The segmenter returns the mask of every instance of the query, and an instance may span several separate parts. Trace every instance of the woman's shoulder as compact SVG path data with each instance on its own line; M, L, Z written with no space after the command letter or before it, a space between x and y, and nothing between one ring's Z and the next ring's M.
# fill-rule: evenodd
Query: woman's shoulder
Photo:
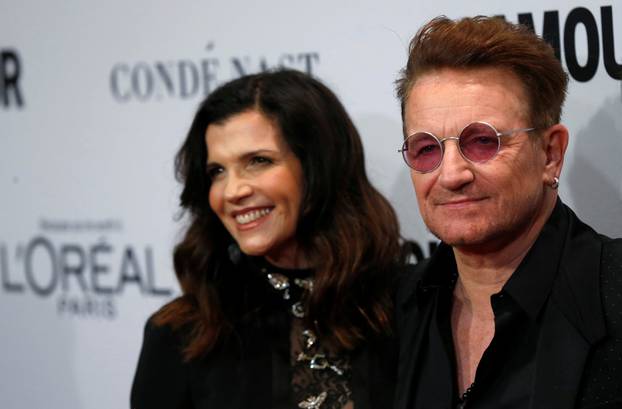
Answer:
M160 323L157 317L159 312L156 312L150 316L144 324L143 335L143 348L146 346L163 351L168 349L172 353L179 354L182 347L182 330L175 328L170 324L164 323Z
M143 330L143 341L139 361L139 369L141 364L152 366L157 365L163 369L170 368L172 369L181 366L183 362L183 349L184 329L176 328L170 324L161 322L160 315L161 309L153 314L146 320Z
M187 378L187 368L182 356L182 336L179 330L175 330L169 325L157 324L157 313L148 318L144 327L143 341L131 392L131 408L156 408L183 407L183 403L187 398L188 383Z
M175 298L163 305L148 318L145 323L143 332L144 342L157 347L164 347L173 348L176 350L182 348L182 338L184 338L184 334L188 332L188 325L182 325L181 323L188 320L180 318L188 315L194 308L188 296L180 296Z

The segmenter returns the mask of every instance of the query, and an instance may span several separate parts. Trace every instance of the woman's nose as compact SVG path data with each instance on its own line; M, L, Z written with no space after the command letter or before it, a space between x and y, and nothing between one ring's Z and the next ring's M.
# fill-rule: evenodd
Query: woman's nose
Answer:
M232 202L236 202L242 199L251 195L253 191L251 185L247 179L238 175L230 175L226 181L226 185L224 191L224 196L225 200Z

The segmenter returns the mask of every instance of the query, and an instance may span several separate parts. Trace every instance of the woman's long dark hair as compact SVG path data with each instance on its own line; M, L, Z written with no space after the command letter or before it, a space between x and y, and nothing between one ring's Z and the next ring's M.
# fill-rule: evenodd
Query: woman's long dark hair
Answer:
M306 305L307 324L314 327L321 339L340 349L352 349L372 334L389 331L391 310L390 289L399 252L399 229L396 216L388 201L370 184L366 174L362 144L356 128L336 96L322 83L300 72L285 70L245 76L218 87L200 106L176 159L177 177L184 186L180 204L189 214L190 224L185 236L174 250L174 267L184 295L161 309L155 316L156 324L190 328L188 341L183 354L187 360L206 354L231 328L231 319L223 305L225 301L220 286L214 282L214 273L228 258L228 248L234 241L210 207L208 201L210 182L206 172L207 150L205 140L206 129L210 124L221 123L235 115L250 110L256 110L277 124L286 143L301 163L304 176L304 192L296 239L314 263L314 289Z

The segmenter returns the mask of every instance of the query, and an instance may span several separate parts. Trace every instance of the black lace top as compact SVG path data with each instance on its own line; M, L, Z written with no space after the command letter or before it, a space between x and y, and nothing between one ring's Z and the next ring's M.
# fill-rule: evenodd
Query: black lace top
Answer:
M299 408L344 409L349 409L353 407L349 383L351 379L351 371L349 355L345 353L338 353L327 348L319 341L311 328L307 328L303 321L305 314L305 299L313 289L313 278L311 270L284 270L261 261L259 269L260 275L264 276L274 291L276 296L283 300L283 305L290 315L290 364L292 368L291 386L294 400Z

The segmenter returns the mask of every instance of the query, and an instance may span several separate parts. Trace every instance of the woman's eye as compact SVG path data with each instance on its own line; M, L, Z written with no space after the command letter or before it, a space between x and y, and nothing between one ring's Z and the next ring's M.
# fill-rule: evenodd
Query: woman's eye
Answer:
M253 164L263 165L264 164L270 164L274 162L270 159L266 157L262 156L254 156L250 159L250 163Z
M219 166L212 166L207 168L207 175L210 180L214 180L216 178L224 172L223 168Z

